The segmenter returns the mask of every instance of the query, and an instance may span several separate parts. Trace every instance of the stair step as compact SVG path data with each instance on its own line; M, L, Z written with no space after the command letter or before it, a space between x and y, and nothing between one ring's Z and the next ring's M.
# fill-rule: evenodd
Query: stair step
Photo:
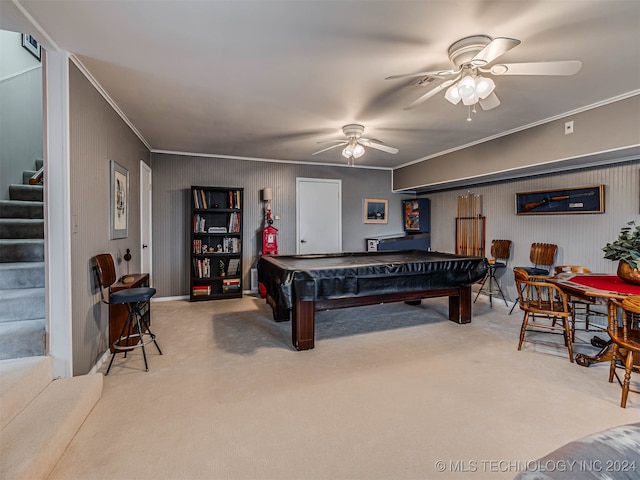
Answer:
M46 322L44 318L39 319L21 320L6 322L0 322L0 360L12 359L41 356L45 355L45 328Z
M9 200L0 200L0 218L44 219L44 205L42 201L31 201Z
M9 198L12 200L35 201L43 201L43 185L26 185L14 184L9 186Z
M0 239L0 263L11 262L37 262L44 261L44 239Z
M45 286L44 281L45 277L44 268L44 262L15 262L13 263L0 263L0 290L9 289L32 288L41 288Z
M52 380L52 358L44 356L6 360L0 361L0 406L0 431L32 401Z
M8 219L4 218L0 218L0 238L11 238L15 239L20 238L44 238L44 219L26 219L12 218Z
M45 288L26 288L24 289L18 289L0 290L0 322L9 322L25 320L39 319L45 317Z
M103 384L103 374L89 374L87 375L53 380L35 399L2 430L2 448L0 452L0 479L43 479L47 477L101 396Z

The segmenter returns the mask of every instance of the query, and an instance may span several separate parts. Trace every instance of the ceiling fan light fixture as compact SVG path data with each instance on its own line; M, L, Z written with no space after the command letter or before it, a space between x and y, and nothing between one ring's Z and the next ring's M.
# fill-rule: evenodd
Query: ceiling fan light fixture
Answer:
M466 76L461 80L457 84L458 93L463 100L471 98L475 96L476 83L472 76Z
M480 99L484 99L488 96L494 91L495 87L495 83L492 79L480 76L478 76L475 82L476 84L475 91L477 95Z
M459 93L457 84L455 84L450 87L447 90L445 94L445 99L449 101L451 103L455 105L456 105L460 102L461 98Z
M345 147L342 152L343 157L347 158L348 159L352 157L353 155L353 150L351 146L349 145Z
M363 146L358 143L353 149L353 154L352 154L354 158L358 158L362 156L365 152L365 150Z

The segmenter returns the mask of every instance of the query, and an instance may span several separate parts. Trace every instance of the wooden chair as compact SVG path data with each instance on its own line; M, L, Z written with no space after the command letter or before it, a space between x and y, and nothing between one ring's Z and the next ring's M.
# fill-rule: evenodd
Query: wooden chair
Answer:
M493 240L491 244L491 253L492 259L489 260L489 268L485 276L482 281L474 302L474 304L478 297L485 287L487 280L489 281L487 293L488 293L491 307L492 309L492 296L500 295L507 306L508 304L496 276L496 271L502 268L506 268L509 256L510 256L511 242L510 240ZM497 289L494 289L493 283Z
M105 295L104 289L108 289L116 280L115 266L111 254L99 254L93 258L93 266L99 285L102 302L106 304L124 304L129 312L127 320L124 324L119 337L113 344L113 352L105 376L109 373L115 357L118 352L124 352L126 358L127 352L137 348L141 348L144 360L145 370L149 370L144 346L153 342L161 356L162 352L156 341L156 336L149 330L149 323L144 321L144 317L142 311L156 292L155 288L147 287L131 288L108 293L108 299Z
M551 265L553 265L557 251L557 245L548 243L532 243L530 249L530 258L531 266L515 267L525 270L529 275L540 276L548 276L550 273ZM515 307L515 303L510 312L511 315Z
M589 331L591 317L597 316L606 317L608 313L601 311L591 309L595 304L567 295L570 303L573 314L572 317L572 338L575 343L576 317L584 317L585 325L585 331ZM554 272L556 275L562 273L591 273L590 269L586 267L573 265L559 265L554 268ZM600 330L605 330L607 327L601 327Z
M631 373L640 373L640 296L629 296L620 301L610 299L609 307L608 333L613 343L613 352L610 366L609 383L613 382L613 377L617 379L622 388L621 407L626 408L628 392L640 393L640 390L630 389ZM624 378L622 381L616 372L618 368L625 370Z
M518 301L520 308L525 312L519 338L518 350L521 350L527 330L540 332L549 331L561 332L564 339L564 345L568 350L570 361L574 363L572 344L572 338L570 324L571 311L568 305L566 294L557 286L547 282L542 278L529 275L524 269L514 267L514 275L518 293ZM540 343L558 346L557 343L538 341ZM562 325L556 325L557 321Z

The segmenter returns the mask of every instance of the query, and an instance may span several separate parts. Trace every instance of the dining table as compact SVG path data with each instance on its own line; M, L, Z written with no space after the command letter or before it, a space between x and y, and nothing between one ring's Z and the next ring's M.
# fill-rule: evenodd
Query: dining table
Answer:
M608 304L610 299L621 300L628 295L640 295L640 286L626 282L615 274L562 272L545 280L556 285L567 295L589 303L603 305ZM576 364L587 367L594 363L610 362L613 354L612 340L606 340L594 335L590 343L599 348L599 352L593 356L580 353L575 354Z

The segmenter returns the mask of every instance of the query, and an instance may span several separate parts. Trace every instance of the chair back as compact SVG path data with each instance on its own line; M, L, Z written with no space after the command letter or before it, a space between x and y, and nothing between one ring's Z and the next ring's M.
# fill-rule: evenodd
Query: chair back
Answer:
M546 282L538 276L530 276L523 268L514 268L514 276L518 294L520 309L536 314L567 317L571 317L571 311L568 305L565 293L556 285Z
M531 263L535 266L539 266L550 267L554 263L555 257L557 250L558 246L554 244L544 243L532 243L530 251L530 259Z
M621 301L611 299L609 307L609 319L607 332L613 341L624 348L640 352L640 296L635 295L626 297ZM622 314L619 318L617 314L618 307L622 309Z
M511 240L493 240L491 244L491 254L494 259L503 260L507 260L510 256Z
M562 273L591 273L590 269L586 267L573 265L562 265L554 267L554 272L556 275Z
M100 289L101 298L104 303L108 303L102 290L110 287L116 280L115 265L111 254L99 254L94 257L94 266Z

